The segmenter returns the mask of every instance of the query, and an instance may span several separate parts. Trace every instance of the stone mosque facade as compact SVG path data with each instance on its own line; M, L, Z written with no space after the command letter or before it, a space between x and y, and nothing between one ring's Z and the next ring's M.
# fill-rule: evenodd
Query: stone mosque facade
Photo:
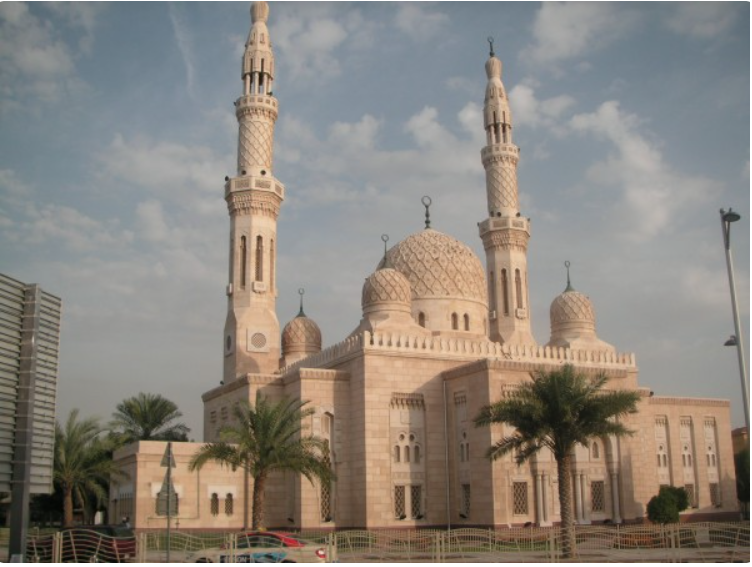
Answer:
M527 261L531 221L520 213L516 169L521 154L514 143L512 114L502 78L502 64L492 51L485 65L487 78L482 126L487 135L480 159L486 173L486 216L478 225L485 252L485 265L468 246L429 225L390 248L362 285L362 318L350 335L322 350L321 329L302 311L281 330L276 311L277 221L286 193L273 168L273 138L279 103L272 93L275 69L266 2L253 3L252 24L242 60L242 93L235 103L239 132L236 176L226 179L224 193L230 216L228 307L223 337L224 369L221 385L204 393L204 442L216 441L219 429L230 421L234 403L254 400L258 390L273 398L287 396L308 400L315 413L305 425L308 432L328 439L336 481L326 487L289 473L279 473L267 483L266 519L268 528L309 529L553 525L560 520L556 465L548 450L519 467L510 456L490 463L485 450L506 433L505 427L475 428L472 419L484 405L513 394L517 385L530 379L531 372L572 364L584 374L607 373L610 388L637 390L640 394L639 412L623 419L635 435L620 439L603 438L576 449L572 478L576 521L581 524L643 521L648 500L664 485L685 486L692 502L686 516L736 518L737 506L730 423L730 403L725 400L654 396L649 387L639 385L635 355L622 353L596 335L595 310L587 296L569 285L550 305L551 336L544 345L532 336ZM172 525L180 529L241 529L246 522L251 479L213 463L191 473L187 465L201 443L172 443L176 466L171 472L179 506ZM110 519L128 517L136 529L165 528L166 519L155 506L167 469L162 467L166 442L137 442L116 452L115 459L129 477L111 482Z

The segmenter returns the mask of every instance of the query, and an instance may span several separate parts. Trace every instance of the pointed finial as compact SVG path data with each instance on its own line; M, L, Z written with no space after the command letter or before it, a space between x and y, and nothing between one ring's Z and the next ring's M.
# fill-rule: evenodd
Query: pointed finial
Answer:
M564 264L567 270L567 286L564 292L575 291L571 284L570 277L570 271L569 269L571 264L567 259Z
M429 196L424 196L421 201L424 206L426 210L425 217L426 217L425 224L426 229L430 228L430 213L429 208L433 202Z
M304 288L299 288L298 292L300 296L300 310L298 316L299 317L305 317L305 314L303 308L303 297L305 292Z
M390 237L386 234L382 234L381 239L384 243L384 251L383 268L390 268L387 255L387 243Z
M491 36L490 35L487 39L489 43L490 49L490 57L494 57L495 55L493 46L494 42L494 38Z

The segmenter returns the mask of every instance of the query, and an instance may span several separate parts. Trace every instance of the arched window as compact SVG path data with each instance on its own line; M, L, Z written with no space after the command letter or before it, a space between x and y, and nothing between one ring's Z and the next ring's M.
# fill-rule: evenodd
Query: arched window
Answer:
M240 284L242 288L246 288L247 260L247 241L245 236L241 236L240 250L241 258L240 267L241 271L240 278Z
M260 282L263 281L263 238L259 235L256 240L256 255L255 280Z
M496 298L495 279L495 275L493 271L490 271L488 280L489 284L489 311L496 311Z
M683 466L686 467L687 465L687 457L684 453L682 456Z
M464 329L465 331L469 331L470 329L470 321L469 316L468 314L464 314Z
M425 315L423 312L419 312L418 317L418 323L420 326L425 328Z
M410 450L409 446L405 446L404 449L404 461L405 463L409 463L410 461Z
M509 315L509 303L508 284L507 269L502 269L501 273L501 277L503 305L504 315Z
M667 467L667 455L665 454L662 455L663 465L665 467Z
M232 493L227 493L225 500L225 515L232 516L234 512L234 501Z
M275 244L273 238L270 241L270 262L269 285L272 290L274 286L274 279L275 273L274 275L275 265Z
M466 461L469 461L469 442L467 442L465 446L465 455Z
M593 442L592 447L592 458L595 459L599 459L599 447L597 442Z
M219 511L219 501L218 494L216 493L212 493L211 498L210 505L210 509L211 515L216 516L218 515Z
M420 451L420 447L416 445L414 449L414 463L416 464L420 464L421 455Z
M522 309L523 307L522 288L522 284L520 270L516 268L515 273L516 300L517 309Z
M395 444L394 449L394 462L396 463L400 463L400 457L401 453L400 446Z
M458 330L458 317L456 313L452 313L451 318L452 331L453 330Z

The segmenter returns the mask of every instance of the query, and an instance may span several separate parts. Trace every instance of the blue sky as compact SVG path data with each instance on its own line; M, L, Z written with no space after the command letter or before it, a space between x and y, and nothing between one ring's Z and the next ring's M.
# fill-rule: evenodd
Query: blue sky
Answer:
M745 339L749 345L749 264L750 16L748 3L310 3L271 3L269 26L276 57L275 93L281 105L276 131L274 173L288 188L278 227L278 315L282 325L297 314L298 287L306 287L306 313L320 324L326 345L342 340L360 321L360 288L381 257L383 232L395 243L423 227L422 195L433 197L432 226L467 243L484 259L476 224L486 215L484 171L480 159L487 36L493 36L512 104L516 142L521 148L519 183L522 213L533 220L528 260L534 335L540 344L549 341L549 302L566 287L565 259L572 262L572 284L595 303L598 335L622 352L636 352L641 383L660 394L732 398L732 424L743 425L737 358L723 342L734 332L718 209L731 206L743 215L731 234ZM58 414L64 418L72 407L108 419L118 401L142 391L163 394L180 405L196 440L202 437L201 395L221 380L229 221L223 197L223 177L234 173L237 129L232 102L241 94L240 59L250 24L248 3L4 3L0 5L0 270L22 281L35 282L64 299Z

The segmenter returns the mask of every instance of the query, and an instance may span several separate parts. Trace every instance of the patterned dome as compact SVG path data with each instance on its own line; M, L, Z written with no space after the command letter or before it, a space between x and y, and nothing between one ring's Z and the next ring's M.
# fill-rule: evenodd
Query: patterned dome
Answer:
M379 303L400 303L406 305L409 311L411 300L411 292L410 283L403 274L396 270L391 268L383 268L379 269L366 279L362 291L362 306L364 310Z
M432 229L426 229L408 237L390 249L387 254L389 264L404 275L410 283L413 299L434 298L463 298L478 301L487 305L487 293L484 268L477 256L468 246L447 235ZM379 267L384 265L383 259Z
M589 298L583 294L570 289L557 296L553 301L550 308L550 318L552 331L561 326L570 323L574 323L587 324L595 326L595 313L591 302Z
M285 327L282 334L282 348L284 353L286 353L303 350L306 351L321 351L322 337L321 332L317 324L310 318L303 316L298 316L288 323Z

